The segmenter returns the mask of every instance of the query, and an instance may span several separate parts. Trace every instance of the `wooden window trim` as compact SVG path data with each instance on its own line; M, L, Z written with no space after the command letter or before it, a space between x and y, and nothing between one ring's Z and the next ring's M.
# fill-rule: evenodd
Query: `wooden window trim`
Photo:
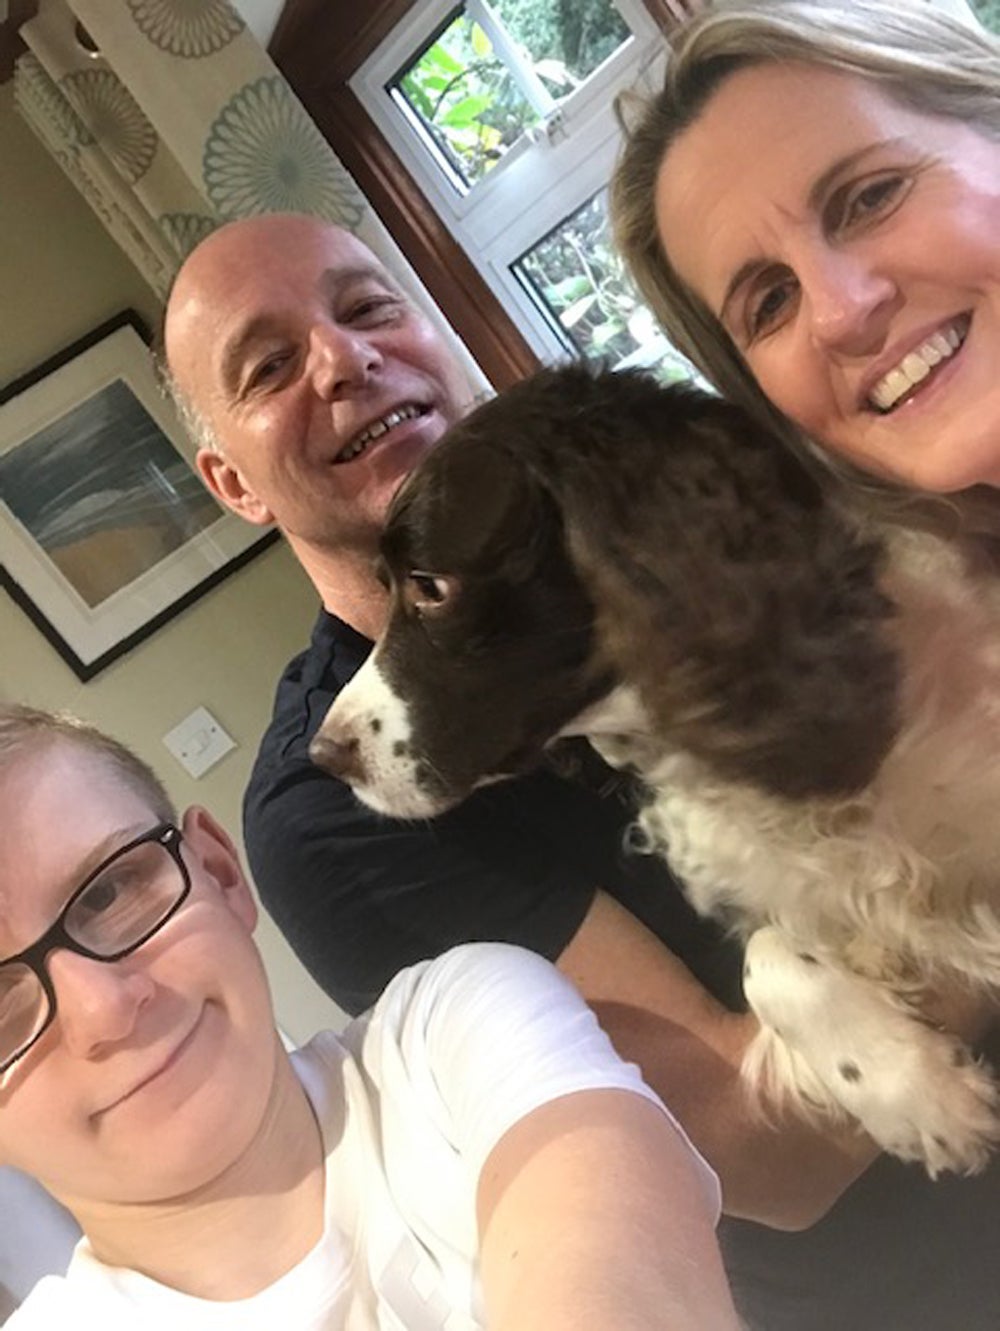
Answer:
M7 19L0 24L0 83L8 80L13 76L15 62L27 48L19 33L20 26L35 16L38 8L38 0L10 0Z
M539 359L447 228L348 85L348 80L403 16L415 0L371 0L363 17L356 6L322 0L288 0L268 48L271 55L347 170L358 184L434 299L495 388L502 389L539 368Z
M426 287L495 388L501 389L539 368L539 359L388 143L348 85L350 78L418 0L370 0L363 15L357 6L323 0L287 0L269 46L269 52ZM667 31L700 0L642 0L656 21Z

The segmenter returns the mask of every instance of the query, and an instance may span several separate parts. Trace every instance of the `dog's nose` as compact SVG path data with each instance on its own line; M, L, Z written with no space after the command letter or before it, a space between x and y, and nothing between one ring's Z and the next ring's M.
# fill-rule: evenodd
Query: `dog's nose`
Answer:
M348 782L364 779L364 768L360 751L360 744L357 737L338 738L324 733L321 729L309 744L309 756L312 762L336 777Z

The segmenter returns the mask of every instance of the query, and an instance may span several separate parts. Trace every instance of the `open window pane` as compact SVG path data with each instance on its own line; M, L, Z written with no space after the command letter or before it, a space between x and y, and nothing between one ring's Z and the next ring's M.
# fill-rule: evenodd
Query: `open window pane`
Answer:
M351 86L452 236L462 246L540 359L548 362L579 346L615 361L647 345L648 315L615 305L615 297L629 288L600 279L589 310L575 326L560 257L572 241L567 216L579 212L578 224L590 222L586 205L610 178L620 134L612 106L619 90L635 85L652 86L659 80L668 47L651 14L650 0L423 0L409 5L403 18L351 79ZM581 242L593 265L603 261L610 247L601 244L589 255L589 234Z
M568 348L583 358L615 365L636 364L653 367L666 380L692 377L693 367L664 339L647 308L636 299L612 247L608 221L606 191L602 190L565 219L512 265L512 270L553 324L559 328Z
M436 160L459 190L465 192L490 171L527 127L537 123L538 115L520 91L514 77L495 52L487 33L463 11L450 20L447 25L389 85L389 94L408 108Z
M490 0L491 8L534 66L535 73L541 78L555 99L565 96L586 79L631 36L630 28L610 0Z

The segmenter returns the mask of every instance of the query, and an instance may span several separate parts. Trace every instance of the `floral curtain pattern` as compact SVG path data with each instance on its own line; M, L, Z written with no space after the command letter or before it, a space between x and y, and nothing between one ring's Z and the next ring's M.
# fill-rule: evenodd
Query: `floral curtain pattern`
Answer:
M238 14L223 0L128 0L128 6L140 31L154 44L167 53L185 58L195 58L210 55L220 50L243 31L244 25Z
M227 0L41 0L37 16L20 28L29 49L16 68L16 105L156 291L163 295L179 263L196 243L221 222L262 212L293 210L321 215L357 233L426 307L429 302L411 269L272 61ZM462 347L458 349L477 388L482 380Z
M158 294L164 294L177 260L176 250L164 239L134 186L148 171L156 148L156 134L132 99L110 70L90 66L74 37L75 19L65 3L45 5L35 19L21 28L30 49L16 63L14 79L15 105L114 238Z

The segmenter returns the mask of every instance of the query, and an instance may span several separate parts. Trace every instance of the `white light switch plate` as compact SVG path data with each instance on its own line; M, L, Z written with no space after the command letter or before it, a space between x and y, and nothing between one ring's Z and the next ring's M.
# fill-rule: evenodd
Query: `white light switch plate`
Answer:
M235 742L205 707L199 706L163 737L164 744L185 768L192 777L199 778L236 746Z

